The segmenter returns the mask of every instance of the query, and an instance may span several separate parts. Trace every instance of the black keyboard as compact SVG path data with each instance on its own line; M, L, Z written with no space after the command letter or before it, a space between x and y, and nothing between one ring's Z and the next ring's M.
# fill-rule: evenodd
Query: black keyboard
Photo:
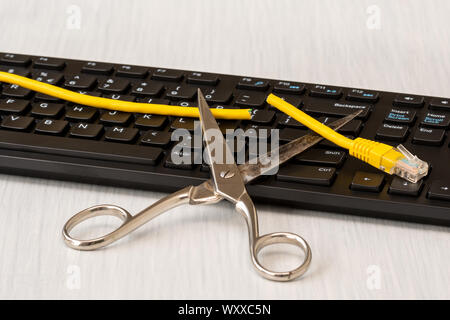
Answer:
M252 119L247 121L219 120L221 129L278 128L282 144L308 133L305 127L264 103L267 95L273 92L326 124L357 109L363 110L359 117L343 127L340 132L351 137L359 136L396 145L402 143L412 152L431 164L430 174L418 184L412 184L398 178L386 175L370 166L349 156L346 151L327 141L322 142L281 167L277 175L264 177L247 186L248 191L255 200L304 208L431 224L450 225L450 151L447 131L450 125L450 99L334 86L161 68L1 53L0 58L0 70L25 76L82 93L122 100L188 106L196 106L196 88L201 88L211 107L254 108ZM176 142L171 141L171 132L178 128L194 130L194 119L145 114L134 114L97 109L66 102L13 85L1 83L0 113L2 120L0 128L0 171L3 173L170 192L191 184L198 184L209 178L208 166L204 165L172 163L170 155Z

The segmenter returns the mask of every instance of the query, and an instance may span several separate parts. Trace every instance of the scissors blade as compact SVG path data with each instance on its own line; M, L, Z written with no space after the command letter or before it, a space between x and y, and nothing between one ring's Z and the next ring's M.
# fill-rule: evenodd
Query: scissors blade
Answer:
M278 150L270 151L265 154L258 157L256 163L252 164L248 162L239 165L239 168L242 178L246 184L258 177L276 168L290 159L308 149L323 140L323 137L313 132L279 147ZM360 114L363 110L360 110L337 120L328 125L332 130L337 130L352 120ZM278 155L279 156L272 159L272 154ZM270 161L261 161L265 159L270 159Z
M234 161L234 157L230 150L210 109L200 89L198 89L198 105L202 130L207 153L210 161L210 170L212 177L213 184L215 192L220 195L231 201L238 201L241 196L246 193L245 184L240 174L239 168Z
M279 161L270 161L267 165L263 165L259 158L264 157L269 157L273 152L269 152L259 157L256 164L251 164L247 162L238 166L241 176L245 184L268 172L276 167L320 142L324 138L313 132L312 132L278 148ZM190 204L214 203L223 199L214 192L214 183L212 179L210 179L195 187L192 192L190 198ZM332 130L337 130L358 116L362 111L360 110L337 120L328 125Z

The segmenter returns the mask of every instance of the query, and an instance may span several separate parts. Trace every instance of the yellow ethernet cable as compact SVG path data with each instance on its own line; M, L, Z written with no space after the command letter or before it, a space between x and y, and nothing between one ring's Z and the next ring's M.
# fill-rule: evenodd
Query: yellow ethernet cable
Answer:
M419 159L418 157L412 154L402 145L395 147L385 144L362 138L350 139L338 133L327 126L321 123L295 107L277 96L270 94L267 99L268 103L301 123L330 141L341 147L349 150L349 154L387 173L396 175L413 183L415 183L428 174L428 163Z
M51 96L78 104L94 107L125 112L143 113L174 116L183 117L199 117L199 112L197 107L181 107L168 105L131 102L91 96L78 93L49 84L10 73L0 71L0 82L4 82L18 85L24 88L39 92ZM212 108L211 110L215 118L220 119L241 119L246 120L251 119L251 109L218 109Z

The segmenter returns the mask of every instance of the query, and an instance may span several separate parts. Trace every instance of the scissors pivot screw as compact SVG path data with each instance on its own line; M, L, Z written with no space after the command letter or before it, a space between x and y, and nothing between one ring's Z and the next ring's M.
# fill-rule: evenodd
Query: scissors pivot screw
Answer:
M232 172L228 170L229 171L224 171L220 172L220 177L226 179L233 177L235 174Z

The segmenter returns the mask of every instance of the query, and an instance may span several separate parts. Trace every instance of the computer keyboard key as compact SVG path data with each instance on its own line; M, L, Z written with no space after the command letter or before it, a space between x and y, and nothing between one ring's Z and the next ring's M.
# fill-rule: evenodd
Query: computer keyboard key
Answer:
M61 135L63 134L68 126L68 122L63 120L44 119L39 121L38 121L35 128L35 132L44 134Z
M408 130L409 130L408 126L404 125L387 123L383 123L376 133L376 138L381 140L394 141L398 141L400 142L405 140L408 134Z
M36 71L32 73L32 78L35 80L49 84L54 85L58 85L63 79L63 74L58 72L52 71Z
M218 104L214 104L209 106L211 107L209 108L214 109L240 109L240 107L235 105L230 105ZM194 107L197 107L197 104L192 104L196 106Z
M177 106L186 107L193 107L197 108L198 106L197 102L194 100L192 101L180 100L175 103ZM174 104L174 102L171 103ZM212 107L211 105L210 107Z
M26 100L10 98L8 98L0 100L0 113L5 114L16 114L14 115L24 114L28 109L30 103Z
M41 93L37 92L36 92L34 97L34 101L43 101L57 103L62 102L62 100L58 98Z
M443 113L428 111L430 112L427 112L423 119L421 123L421 125L429 127L444 128L448 128L450 125L450 115L447 113Z
M394 105L397 106L410 107L414 107L419 108L423 106L424 102L424 98L421 96L412 95L404 94L397 94L393 102Z
M169 105L170 103L171 102L167 99L162 99L156 98L147 97L143 98L140 98L139 97L138 102L145 103L156 104Z
M354 176L350 188L353 190L363 191L376 192L380 192L384 184L384 179L385 179L383 174L365 172L361 171L357 171Z
M396 123L406 124L410 125L414 123L416 116L416 111L413 109L409 109L391 108L387 113L385 117L385 121L387 122Z
M282 128L286 127L299 128L305 129L306 128L304 125L288 115L283 113L279 113L277 116L277 120L276 122L278 127Z
M96 97L101 97L102 95L102 93L101 92L93 91L80 90L76 90L76 92L84 95L88 95Z
M342 127L338 130L338 132L346 135L350 135L357 136L361 130L363 126L363 122L360 120L351 120L351 121L347 123ZM322 123L326 125L328 125L337 120L339 118L331 117L319 117L317 120Z
M2 96L3 96L26 99L27 98L31 95L31 90L22 87L16 84L9 84L5 86L4 85L2 92Z
M295 82L285 81L278 81L276 82L275 82L273 91L276 93L301 94L305 91L305 87L303 84Z
M95 74L110 75L113 70L113 69L112 65L105 63L89 61L84 64L81 70L82 72L87 73Z
M206 100L210 105L213 104L226 104L230 101L232 97L232 93L231 91L226 89L213 88L211 89L206 89L202 90L202 94L203 93Z
M313 85L311 89L310 90L310 96L316 97L329 98L334 99L338 99L342 96L342 92L341 88L336 87L332 86L320 85Z
M93 121L97 114L97 109L95 108L85 106L77 105L73 105L75 106L68 107L66 108L66 112L65 117L67 120L88 122Z
M241 89L250 90L266 91L267 90L269 86L269 82L267 80L263 80L254 78L247 77L243 77L239 79L237 86L237 88Z
M330 141L326 139L323 139L320 143L319 141L318 147L329 149L334 149L343 150L345 149L341 147ZM347 138L351 140L354 140L355 138L354 136L350 135L343 135Z
M346 99L351 101L355 101L371 103L376 103L379 98L379 93L375 91L360 89L350 89L348 93Z
M181 129L185 129L191 132L193 132L195 128L194 126L196 120L198 123L198 119L183 117L177 117L171 124L171 129L174 130Z
M418 144L429 145L438 146L442 144L445 137L445 130L441 129L429 128L424 127L420 127L416 129L412 142Z
M277 94L277 96L284 100L292 105L297 108L300 108L302 104L302 100L300 96L293 95L289 94ZM281 111L273 107L270 107L274 110L279 113L283 113Z
M101 122L107 125L121 125L123 126L128 124L131 119L131 113L117 111L115 110L112 110L108 111L104 111L100 117L100 122Z
M308 103L305 104L304 109L305 113L312 113L320 115L340 116L346 116L359 110L363 110L358 116L358 118L365 119L367 118L372 108L372 106L368 104L348 102L339 102L331 101L323 99L309 99Z
M419 196L419 195L424 184L422 180L421 180L416 183L412 183L403 179L399 177L394 177L388 192L391 194L395 194L412 196L416 197Z
M131 93L138 96L155 96L159 95L162 91L163 90L163 86L162 84L151 81L143 81L135 84L132 87Z
M363 122L360 120L353 120L343 126L342 128L338 129L338 132L348 135L358 136L363 127Z
M337 167L341 167L344 162L346 158L346 152L342 150L334 150L326 149L314 148L306 151L302 153L295 157L295 160L303 164L309 164L327 166Z
M141 138L140 142L145 145L149 145L161 147L166 147L171 141L171 134L170 132L160 131L150 130L145 133Z
M450 181L436 180L432 182L427 195L429 199L434 199L450 201Z
M278 172L277 176L277 180L284 181L302 183L317 185L330 186L333 182L335 178L336 174L336 169L331 167L313 166L290 164L281 167Z
M262 139L266 138L269 139L271 135L272 131L272 126L270 126L255 124L250 123L245 127L244 132L244 136L242 136L238 135L239 138L244 138L253 139L258 138Z
M28 77L31 73L28 69L20 67L10 66L0 66L0 71L9 73L14 74L25 77Z
M192 151L202 151L202 145L203 147L202 140L203 142L200 132L195 132L194 134L182 132L178 132L178 133L171 132L171 138L174 142L174 147L177 146L180 148L186 148Z
M158 68L153 73L151 77L151 79L158 80L169 81L180 82L183 77L183 71L177 70L172 70L168 69Z
M117 142L129 143L133 142L136 138L139 132L139 130L135 128L127 128L116 126L109 128L106 129L105 136L105 140Z
M136 97L131 95L127 95L116 93L112 93L114 94L103 94L102 96L109 99L118 100L124 101L133 102L136 100Z
M144 129L154 128L154 129L163 127L166 124L167 120L167 116L158 115L146 114L140 114L135 116L137 117L137 118L134 123L136 127Z
M28 65L31 61L30 57L25 55L17 54L5 53L0 56L0 64L18 66L22 66L24 67Z
M209 85L213 86L217 84L219 80L218 76L215 74L206 73L200 72L192 72L187 74L187 81L188 83L204 85Z
M450 111L450 99L440 98L432 98L432 100L430 102L430 108L432 109L444 111Z
M3 128L17 130L27 130L33 124L34 120L35 119L31 117L21 116L11 115L4 118L1 124L2 129Z
M94 76L86 75L74 75L67 77L64 83L64 87L71 89L84 90L88 90L94 86L96 84L97 80Z
M148 68L136 66L124 65L120 65L117 67L116 76L135 78L145 78L148 74Z
M195 97L197 92L197 88L196 87L184 86L180 85L175 87L168 88L166 95L166 99L167 98L171 100L193 100Z
M338 119L338 118L327 116L323 116L318 118L317 117L317 121L321 122L323 124L328 125Z
M33 68L46 69L56 70L60 70L64 69L65 65L66 65L64 61L65 60L55 58L43 57L42 56L37 58L34 61Z
M275 117L275 111L270 110L254 109L253 108L251 115L251 122L259 124L267 124L272 123L272 122Z
M296 139L303 136L307 134L309 132L306 130L302 130L291 128L285 128L281 130L280 129L279 138L281 143L286 143Z
M239 121L233 120L222 120L218 121L219 128L224 135L231 130L232 134L237 128L239 124Z
M98 86L98 89L103 92L108 93L122 93L126 90L127 90L130 85L129 81L125 79L115 78L108 78L100 83Z
M247 107L256 108L263 106L265 102L266 96L264 93L240 93L236 99L235 103L238 105Z
M103 125L97 124L82 123L78 123L73 125L70 130L70 135L74 137L85 138L95 139L96 138L103 132Z
M201 155L192 149L188 148L182 148L179 146L175 145L171 150L167 157L164 166L171 168L187 170L191 170L194 168L195 162L200 162L195 160Z
M58 117L61 113L65 105L56 103L40 102L36 102L38 103L32 103L32 107L31 112L32 116L50 118Z

